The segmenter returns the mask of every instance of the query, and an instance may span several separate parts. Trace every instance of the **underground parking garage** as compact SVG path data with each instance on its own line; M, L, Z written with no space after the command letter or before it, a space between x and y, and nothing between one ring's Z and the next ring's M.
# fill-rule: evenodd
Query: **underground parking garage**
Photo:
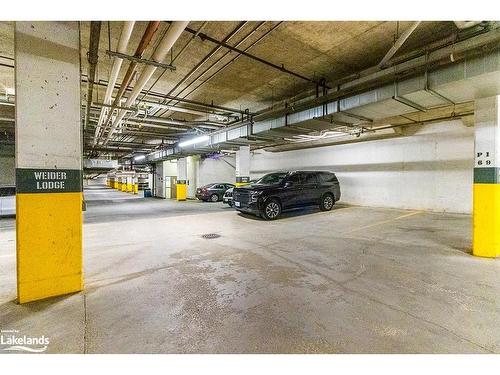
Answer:
M2 352L100 353L500 353L500 262L500 145L500 22L492 21L205 21L160 21L0 22L0 323Z

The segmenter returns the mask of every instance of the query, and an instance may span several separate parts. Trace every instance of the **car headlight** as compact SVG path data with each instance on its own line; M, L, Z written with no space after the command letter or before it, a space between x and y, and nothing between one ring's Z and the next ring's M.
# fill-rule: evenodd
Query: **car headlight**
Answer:
M255 201L256 203L259 197L263 192L264 191L255 191L257 192L253 192L250 196L250 202L254 203Z

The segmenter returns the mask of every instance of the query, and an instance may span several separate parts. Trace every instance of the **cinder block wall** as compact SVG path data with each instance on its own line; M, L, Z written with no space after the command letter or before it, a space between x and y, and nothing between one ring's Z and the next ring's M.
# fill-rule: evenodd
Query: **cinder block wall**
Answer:
M275 153L268 152L254 153L251 160L251 177L255 178L271 171L293 169L321 169L330 170L336 173L341 184L342 201L347 203L366 206L417 209L445 212L470 213L472 205L472 193L474 145L474 128L464 126L461 120L424 125L417 133L411 136L285 152Z

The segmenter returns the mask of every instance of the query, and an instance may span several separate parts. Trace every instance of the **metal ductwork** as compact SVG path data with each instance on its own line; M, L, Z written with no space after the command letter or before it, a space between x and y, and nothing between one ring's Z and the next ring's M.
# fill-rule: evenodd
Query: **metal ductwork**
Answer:
M176 147L151 153L146 160L151 161L226 147L240 143L250 144L254 140L268 140L275 144L283 143L292 138L300 139L305 134L321 134L341 128L347 136L362 133L373 134L381 123L398 126L402 125L427 123L435 118L442 120L448 118L449 106L456 117L470 115L470 103L479 95L497 95L500 91L500 47L500 29L495 29L486 33L431 52L425 56L406 61L390 69L377 70L340 85L336 91L318 98L313 97L291 108L265 113L254 117L253 121L241 122L208 134L211 138L202 145L181 149ZM408 73L395 81L393 70ZM453 50L461 60L452 62L449 57ZM445 117L441 116L439 111L447 112ZM433 67L431 71L425 60ZM389 119L394 122L383 122Z

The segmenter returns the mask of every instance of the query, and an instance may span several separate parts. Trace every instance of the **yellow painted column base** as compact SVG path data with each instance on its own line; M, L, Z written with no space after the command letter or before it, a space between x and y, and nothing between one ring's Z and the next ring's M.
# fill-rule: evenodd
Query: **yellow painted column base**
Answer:
M235 185L237 187L246 186L244 185L249 185L249 183L247 182L236 182Z
M76 292L83 290L82 263L82 192L68 192L66 193L17 193L16 198L17 280L18 302L23 303Z
M131 183L127 183L126 187L126 191L129 192L133 192L133 184Z
M127 188L127 184L125 183L121 183L121 189L119 189L123 192L126 192Z
M177 191L177 198L175 198L179 201L185 201L187 197L187 184L177 184L176 193Z
M121 190L121 183L119 182L115 182L115 189L120 190Z
M473 187L473 255L477 256L494 258L500 256L500 184L483 184L475 183Z
M138 194L138 184L134 184L133 188L133 192L134 194Z

